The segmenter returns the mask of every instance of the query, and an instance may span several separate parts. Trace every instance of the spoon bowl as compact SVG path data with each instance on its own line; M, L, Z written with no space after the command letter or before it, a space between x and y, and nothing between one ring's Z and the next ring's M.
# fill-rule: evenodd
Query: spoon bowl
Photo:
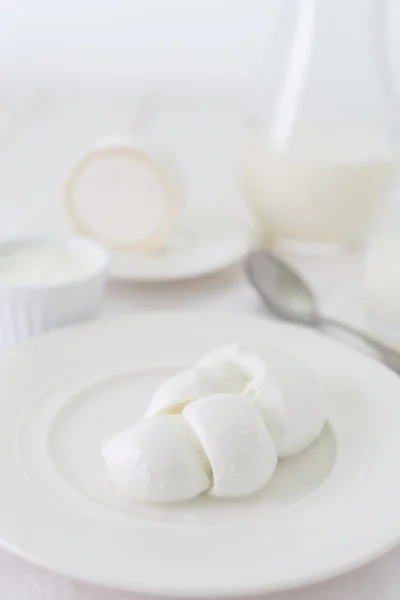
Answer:
M249 279L260 294L271 313L282 319L311 326L317 326L320 321L319 312L315 298L311 290L301 277L284 262L276 256L266 252L259 250L253 252L248 255L245 267Z

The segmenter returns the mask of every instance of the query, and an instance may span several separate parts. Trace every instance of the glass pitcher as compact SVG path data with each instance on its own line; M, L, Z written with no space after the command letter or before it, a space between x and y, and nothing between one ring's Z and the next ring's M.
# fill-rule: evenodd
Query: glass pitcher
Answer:
M284 0L274 40L273 65L263 79L241 158L242 170L246 197L260 224L266 241L290 250L309 253L334 252L360 244L374 222L395 179L398 162L396 137L394 93L387 72L384 29L385 0L350 0L344 5L336 0Z

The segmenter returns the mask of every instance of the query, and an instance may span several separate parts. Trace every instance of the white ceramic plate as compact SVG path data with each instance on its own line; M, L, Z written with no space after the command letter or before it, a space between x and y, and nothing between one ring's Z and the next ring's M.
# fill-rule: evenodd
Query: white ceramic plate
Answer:
M147 282L169 281L192 278L207 275L228 267L241 261L254 243L255 236L247 222L211 208L206 210L189 213L177 226L166 247L152 253L146 254L112 251L111 256L110 274L113 279Z
M157 313L116 320L107 320L55 332L31 342L0 363L0 461L2 482L0 498L0 538L6 547L47 568L96 583L146 593L185 597L247 595L303 585L353 569L385 552L399 540L400 526L398 471L400 460L400 379L380 365L339 344L302 329L250 318L195 314L178 315ZM102 441L121 428L139 419L155 387L165 378L215 346L239 340L280 346L305 359L319 372L329 391L329 423L318 443L297 457L281 462L270 484L259 494L243 500L225 501L204 497L190 503L166 507L143 506L121 500L110 486L99 454Z

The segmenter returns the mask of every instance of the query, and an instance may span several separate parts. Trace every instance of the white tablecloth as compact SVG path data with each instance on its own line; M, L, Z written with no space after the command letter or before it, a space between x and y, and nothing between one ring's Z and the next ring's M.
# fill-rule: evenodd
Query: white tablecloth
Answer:
M162 309L198 309L254 315L264 318L269 318L258 297L247 283L240 268L232 268L222 273L198 280L165 285L110 284L104 310L106 315ZM138 597L131 594L100 589L44 571L2 551L0 555L0 598L6 600L131 600ZM269 596L270 600L390 600L397 600L400 596L400 548L369 566L343 577L306 589ZM313 285L319 296L324 310L332 316L336 316L363 327L364 323L360 301L361 260L357 257L338 258L296 259L295 263Z

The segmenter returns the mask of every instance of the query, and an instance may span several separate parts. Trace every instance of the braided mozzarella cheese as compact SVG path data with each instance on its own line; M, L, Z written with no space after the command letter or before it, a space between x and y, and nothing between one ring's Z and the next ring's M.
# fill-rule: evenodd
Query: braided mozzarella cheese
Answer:
M145 414L145 419L157 414L169 414L180 412L184 406L204 396L220 393L230 393L239 394L249 399L260 413L275 443L279 459L297 454L316 440L320 435L325 423L325 393L315 373L303 362L278 349L257 346L247 347L238 344L220 348L208 354L192 367L166 381L156 392Z
M325 391L317 376L310 367L301 361L276 349L263 348L259 350L267 369L267 377L271 384L270 390L263 399L266 412L272 403L279 416L279 433L275 442L279 458L286 458L299 453L318 439L326 423L326 402Z
M189 424L199 440L209 460L213 475L213 484L211 490L211 494L222 497L238 497L251 494L262 488L272 476L277 466L277 456L274 444L268 430L258 412L249 400L239 395L223 394L218 394L202 398L186 406L182 414L185 421Z
M277 403L270 400L280 394L275 382L269 376L265 362L258 354L240 345L231 345L214 350L205 356L192 367L169 379L157 390L145 414L145 418L149 418L157 414L170 414L179 413L185 406L193 401L206 396L222 393L240 394L250 400L262 414L264 420L274 441L278 441L280 424L280 418Z
M211 469L206 456L194 434L180 415L160 415L148 420L142 420L134 426L114 436L102 449L109 476L122 496L131 499L137 499L143 502L161 503L187 500L207 491L210 486Z
M109 476L120 493L125 497L151 503L162 503L187 500L209 490L214 495L224 497L236 497L251 494L265 485L274 472L277 462L276 450L270 435L259 414L248 400L238 395L219 394L212 396L207 396L187 405L180 415L156 415L113 437L102 449Z
M145 502L170 502L187 500L207 491L212 495L229 498L248 495L262 488L273 475L278 458L298 453L318 437L325 423L322 391L314 374L302 363L276 350L249 349L236 345L222 348L207 355L193 367L168 380L157 390L143 420L133 427L115 436L104 446L102 451L110 478L123 496Z

